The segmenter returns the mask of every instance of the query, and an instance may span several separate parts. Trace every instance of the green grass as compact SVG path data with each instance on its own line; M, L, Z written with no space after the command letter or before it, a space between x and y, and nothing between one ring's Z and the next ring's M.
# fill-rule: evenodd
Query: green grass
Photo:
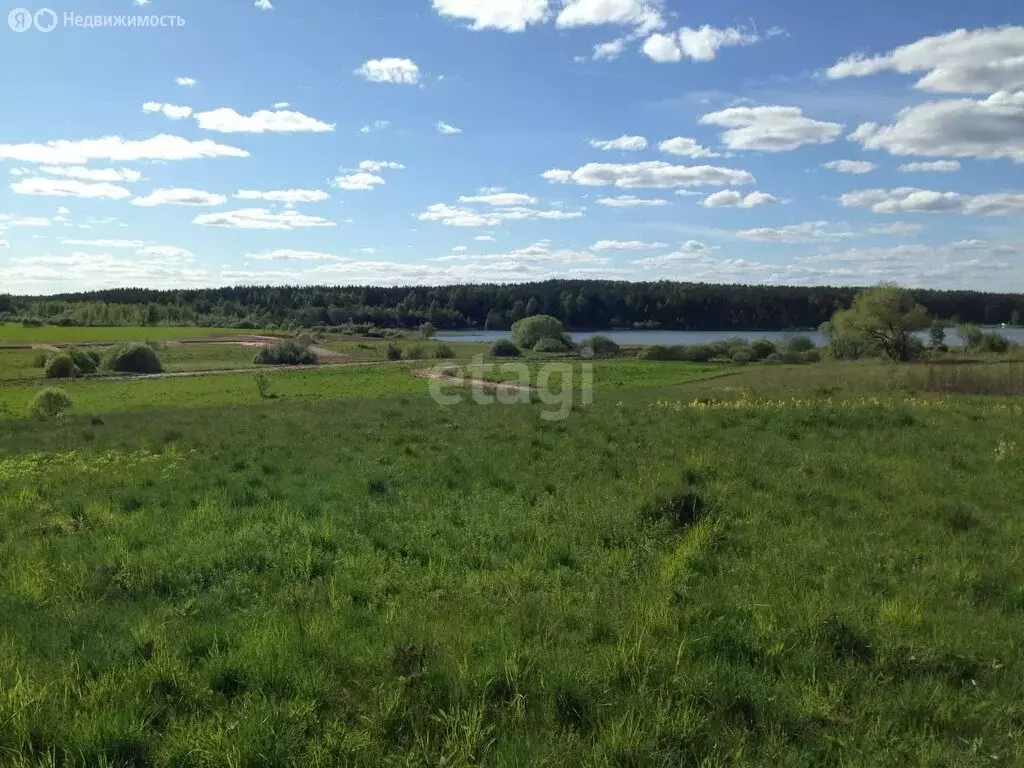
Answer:
M1020 499L1024 493L1023 409L1017 401L945 398L877 403L862 396L845 405L812 396L822 380L799 384L811 366L765 370L775 403L731 409L685 407L701 387L758 386L748 368L719 380L703 367L626 360L598 363L594 403L558 423L541 419L542 405L438 407L403 365L271 374L279 399L259 401L250 376L72 384L78 414L53 423L0 419L0 762L14 766L472 766L742 766L1019 765L1024 759L1024 566ZM839 367L836 380L874 375L869 367ZM783 396L801 389L812 398L795 405Z
M46 354L38 350L10 349L0 349L0 382L4 382L31 379L41 379L43 375L43 369L34 365L35 359L41 354Z
M178 346L159 346L157 353L165 370L171 372L224 370L255 367L254 358L259 348L232 344L213 344L191 343Z
M0 325L0 344L27 344L32 343L47 344L134 341L159 341L201 339L221 335L273 334L275 332L218 328L149 326L143 327L65 327L55 326L25 327L20 324L6 323Z

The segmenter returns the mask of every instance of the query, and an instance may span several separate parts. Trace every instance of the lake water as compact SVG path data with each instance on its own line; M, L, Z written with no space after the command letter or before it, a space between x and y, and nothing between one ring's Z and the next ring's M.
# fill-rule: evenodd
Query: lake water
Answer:
M633 330L574 332L569 335L578 342L599 334L610 338L620 345L691 345L738 337L749 340L764 339L777 343L784 342L796 335L807 335L818 346L825 344L825 337L817 331L694 331ZM441 332L436 337L441 341L464 342L491 342L511 336L509 331L466 331L462 332ZM1007 328L985 327L986 332L995 331L1013 341L1024 344L1024 327ZM958 344L959 340L952 329L947 329L947 344ZM927 339L927 332L920 334L923 339Z

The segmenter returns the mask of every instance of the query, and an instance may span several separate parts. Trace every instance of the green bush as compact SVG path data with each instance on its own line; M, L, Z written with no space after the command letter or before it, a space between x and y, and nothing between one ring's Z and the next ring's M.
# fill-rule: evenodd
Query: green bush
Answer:
M512 326L512 338L515 344L521 349L534 349L538 342L545 338L561 339L565 329L561 321L551 316L545 315L534 315L518 321Z
M61 415L73 406L73 401L65 392L57 388L47 387L38 392L30 404L29 411L33 417L44 420L55 418Z
M517 357L521 356L521 351L511 340L505 339L500 339L492 344L489 351L489 355L493 357Z
M424 346L420 344L415 344L404 349L404 358L410 360L421 360L427 357Z
M105 362L105 367L111 371L147 374L160 373L163 369L158 357L152 347L146 344L134 342L119 345L110 352Z
M804 353L799 351L787 349L781 353L781 362L788 364L801 364L807 362Z
M707 344L697 344L685 348L684 359L691 362L697 362L701 363L708 362L714 357L721 356L714 346Z
M317 363L317 357L310 349L292 340L282 340L270 346L261 348L253 359L256 364L271 365L313 365Z
M425 322L420 326L419 333L422 338L427 339L433 338L437 333L437 329L431 322Z
M746 349L738 349L732 356L732 362L743 365L750 363L754 358L752 352Z
M980 351L992 353L1004 353L1008 351L1010 347L1010 342L1006 337L994 332L982 334L976 346Z
M732 364L733 360L731 357L722 355L720 356L716 356L712 358L707 362L717 364Z
M592 350L594 356L602 357L619 355L620 351L620 346L610 338L601 335L597 335L583 342L581 346L584 349L588 349Z
M782 356L779 352L774 352L765 357L762 362L769 364L779 364L783 362Z
M94 373L98 370L100 363L100 358L99 354L92 350L84 350L72 348L68 352L78 372L85 374L90 374Z
M822 357L820 350L816 349L811 349L803 353L804 361L810 363L816 363L821 361Z
M390 361L396 361L402 359L402 351L400 346L393 342L388 344L386 352L386 358Z
M40 353L33 358L33 362L32 364L34 368L39 368L41 369L45 367L49 359L49 355L45 353Z
M795 335L788 340L785 345L786 350L792 352L797 352L802 353L815 348L814 342L808 337L804 335Z
M434 357L437 359L453 359L456 355L454 349L450 346L446 344L442 344L434 349Z
M768 340L764 339L759 339L751 342L750 347L752 353L757 360L762 360L777 351L775 344Z
M545 337L537 341L533 348L534 352L551 354L564 353L570 349L562 338Z
M76 374L76 369L75 364L71 356L65 353L52 355L47 361L44 368L44 376L51 379L66 378L73 378Z
M641 350L638 355L639 359L662 361L683 360L689 348L682 346L652 345Z

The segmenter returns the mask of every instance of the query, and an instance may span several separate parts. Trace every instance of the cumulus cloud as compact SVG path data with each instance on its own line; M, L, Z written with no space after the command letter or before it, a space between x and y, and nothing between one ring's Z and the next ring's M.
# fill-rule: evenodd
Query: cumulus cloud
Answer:
M221 108L196 114L194 116L201 129L225 133L260 133L329 132L335 130L335 125L326 123L296 111L282 110L258 110L250 116L243 115L230 108Z
M304 250L284 249L276 249L260 252L250 252L245 254L245 258L263 261L343 261L344 257L328 253Z
M584 26L610 24L633 26L637 28L639 34L645 34L664 25L657 3L647 0L567 0L556 20L557 26L565 28Z
M381 177L373 173L363 172L357 172L352 174L337 176L329 182L332 186L349 191L371 191L377 186L386 184L386 181Z
M704 157L713 157L718 155L705 147L701 146L695 139L683 137L675 137L660 142L658 146L659 150L663 152L675 155L697 158Z
M537 203L537 199L529 195L517 193L497 192L468 196L461 196L457 201L461 203L475 203L501 207L516 206L533 205Z
M956 212L965 214L996 215L1024 213L1024 193L1012 193L1008 192L968 195L955 192L942 192L913 188L898 188L893 190L879 189L861 190L842 195L839 202L845 207L869 207L873 212L886 214L906 212Z
M85 164L93 160L102 160L114 162L128 162L144 160L164 161L226 157L248 158L250 154L246 150L216 143L210 140L192 141L172 135L160 135L144 140L127 140L117 136L110 136L97 139L75 140L57 140L44 143L0 144L0 159L7 159L58 166Z
M982 100L965 98L928 102L903 109L893 125L881 126L875 123L863 123L848 137L862 144L865 149L885 150L894 155L969 157L984 159L1009 159L1024 164L1024 90L1015 93L997 92Z
M860 175L869 173L877 168L876 164L868 161L842 160L835 160L824 163L822 167L842 173L855 174Z
M813 221L779 227L764 227L742 230L735 233L737 237L748 240L764 242L799 243L804 243L848 238L854 236L852 232L829 229L830 223L826 221Z
M264 11L272 10L274 6L270 0L255 0L254 5L256 9Z
M226 196L193 189L185 188L164 188L155 190L150 194L143 197L138 197L132 200L132 205L143 207L151 207L170 204L192 206L214 206L223 204L226 200Z
M607 207L627 208L644 207L656 207L668 205L669 201L658 198L640 198L630 195L621 195L614 197L603 197L598 199L598 203Z
M320 190L290 189L286 190L260 191L256 190L239 190L232 196L237 199L250 200L264 200L272 202L293 203L310 203L328 200L330 196L325 192Z
M666 244L658 242L648 242L636 240L627 241L609 240L601 240L591 245L590 250L599 252L608 251L628 251L649 250L667 247Z
M403 84L416 85L420 80L420 69L412 60L405 58L382 58L365 62L355 73L363 77L370 82L380 83Z
M904 74L927 73L914 84L917 89L935 92L987 94L1003 90L1024 89L1024 26L1006 26L997 28L961 29L945 34L923 38L913 43L899 47L886 54L871 56L859 53L841 60L826 71L830 79L867 76L887 70L894 70Z
M162 113L168 118L176 120L187 118L191 115L193 111L191 107L185 106L180 106L155 102L145 102L142 108L145 113Z
M539 210L522 206L497 207L484 211L480 211L468 208L453 206L443 203L438 203L429 206L426 211L418 215L418 220L439 222L449 226L464 227L497 227L508 221L549 220L575 219L583 216L582 211Z
M832 142L841 134L842 124L815 120L804 116L801 109L796 107L776 106L743 107L729 108L702 116L699 122L728 128L722 135L722 141L728 148L736 150L757 150L773 152L792 150L806 144L824 144Z
M624 51L627 40L624 38L618 38L613 40L595 45L593 49L593 58L595 61L602 60L613 60L619 56Z
M713 166L681 166L659 161L650 161L633 164L590 163L575 170L552 169L541 174L546 180L556 183L573 183L586 186L603 186L612 185L625 188L668 188L684 186L715 185L742 185L755 183L753 175L746 171Z
M730 27L722 29L704 25L699 28L683 27L676 32L667 34L657 33L648 37L643 46L643 53L658 63L673 63L681 61L684 57L703 62L714 60L719 50L725 47L744 46L756 43L761 39L759 35L740 28Z
M961 166L959 161L938 160L940 161L913 162L900 165L898 169L902 172L954 172L960 170Z
M5 214L0 214L0 228L15 227L49 227L51 223L49 219L44 217L33 217L13 216Z
M548 0L476 0L433 0L433 7L441 16L472 22L470 28L474 30L494 29L509 32L521 32L529 25L542 23L548 19L550 15Z
M712 194L703 200L701 204L706 207L722 207L751 208L780 203L780 199L770 194L756 191L750 193L745 196L733 190L723 190Z
M141 172L131 169L118 169L110 168L96 169L83 166L39 166L38 171L51 175L77 179L82 181L105 182L136 182L142 179Z
M303 214L291 209L277 212L262 208L251 208L231 211L203 214L196 217L192 222L197 225L229 228L271 230L288 230L298 228L321 227L334 227L336 223L320 217Z
M385 161L365 160L360 162L359 167L359 171L366 171L372 173L376 173L382 170L402 170L406 167L400 163L392 161Z
M924 225L906 222L899 221L871 227L867 230L869 234L878 235L907 236L917 234L925 229Z
M185 87L191 87L196 86L197 82L194 78L188 77L179 77L175 79L177 85Z
M33 178L24 179L11 184L11 190L18 194L40 196L52 196L118 200L131 197L132 193L125 188L109 183L88 183L74 179Z
M609 140L590 140L590 145L595 148L604 151L640 151L646 149L648 144L646 138L639 136L624 135L617 138Z
M61 239L61 244L80 247L88 247L111 248L119 249L121 248L138 250L146 244L140 240L116 239Z
M390 127L391 123L387 120L377 120L372 123L365 125L360 129L360 133L367 134L376 131L384 130Z
M443 122L444 121L437 121L436 128L437 132L443 135L457 135L463 133L462 129L456 127Z

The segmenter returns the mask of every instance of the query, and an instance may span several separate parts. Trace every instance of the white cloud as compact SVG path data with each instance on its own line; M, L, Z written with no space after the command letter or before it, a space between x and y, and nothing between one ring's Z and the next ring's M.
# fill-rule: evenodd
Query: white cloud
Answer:
M649 161L632 164L590 163L574 171L553 168L541 175L549 181L557 183L574 183L586 186L601 186L612 185L624 188L669 188L683 186L714 185L741 185L754 183L754 176L747 171L711 166L681 166L659 161Z
M441 16L472 21L471 29L476 30L494 29L509 32L521 32L529 25L544 22L550 16L548 0L433 0L433 7Z
M61 244L82 247L119 248L133 249L136 250L141 248L146 244L140 240L114 239L62 239Z
M780 199L770 194L756 191L750 193L745 196L733 190L723 190L712 194L703 200L701 204L706 207L722 207L751 208L780 203Z
M830 230L830 223L826 221L814 221L779 227L763 227L737 231L735 235L743 239L764 242L803 243L842 239L854 236L852 232Z
M844 160L827 161L822 167L842 173L855 174L859 175L869 173L877 168L876 164L866 161Z
M632 263L647 269L661 268L682 265L703 263L717 248L695 240L688 240L677 251L670 253L632 261Z
M624 50L627 40L624 38L619 38L604 43L596 44L593 49L593 60L613 60L619 56Z
M263 11L272 10L274 6L270 0L255 0L254 5L256 8Z
M144 113L163 113L166 117L176 120L187 118L191 115L193 111L191 107L185 106L180 106L155 102L145 102L142 108Z
M366 61L356 72L370 82L400 84L417 84L420 79L420 72L418 66L411 59L401 58L385 58Z
M869 207L874 213L925 212L957 212L965 214L995 215L1024 213L1024 193L1012 193L1006 192L975 195L967 195L955 192L942 192L912 188L898 188L893 190L877 189L861 190L842 195L839 202L845 207Z
M604 151L641 151L647 148L648 144L646 138L639 136L624 135L615 139L607 140L590 140L590 145L595 148Z
M320 217L306 215L290 209L279 212L261 208L251 208L231 211L203 214L196 217L192 222L199 225L232 228L270 230L288 230L296 228L319 227L334 227L336 223Z
M360 129L360 133L367 134L373 132L387 129L392 124L387 120L377 120L370 124L365 125Z
M276 249L271 251L245 253L245 258L266 261L343 261L343 257L328 253L313 251L286 249Z
M646 242L637 240L627 241L605 240L601 240L591 245L590 250L599 252L608 251L626 251L649 250L667 247L666 244L658 242Z
M239 148L218 144L210 140L192 141L172 135L159 135L145 140L127 140L117 136L110 136L97 139L49 141L45 144L32 143L0 145L0 158L52 165L81 165L93 160L103 160L115 162L129 162L143 160L160 160L164 161L224 157L248 158L250 153Z
M376 173L382 170L401 170L406 169L404 165L400 163L391 161L383 161L365 160L360 162L359 167L359 171L366 171L372 173Z
M260 110L247 117L230 108L220 108L210 111L194 114L201 129L224 133L257 133L330 132L335 130L335 125L326 123L296 111L282 110Z
M486 235L479 235L474 237L474 240L482 242L491 242L495 240L494 236Z
M437 132L443 135L457 135L463 133L462 129L456 127L445 123L442 121L437 121L436 128Z
M869 234L880 235L907 236L917 234L925 229L924 225L899 221L877 226L869 227L867 231Z
M1007 26L999 28L959 29L946 34L923 38L913 43L899 47L886 54L867 57L863 54L856 54L839 61L826 72L830 79L867 76L886 70L893 70L905 74L926 72L914 85L919 89L936 92L988 94L998 91L1024 89L1024 26Z
M675 63L681 61L683 53L675 33L666 34L654 33L646 39L642 47L643 53L653 60L659 63Z
M494 227L502 225L505 221L552 220L576 219L583 216L582 211L540 210L520 206L500 207L485 211L478 211L467 208L453 206L443 203L436 203L428 207L426 211L418 215L418 220L440 222L446 225L460 227Z
M623 195L615 197L606 197L600 198L597 202L602 205L609 207L627 208L642 207L656 207L668 205L669 201L658 198L640 198L630 195Z
M136 182L142 180L142 174L138 171L131 169L116 169L112 168L100 169L95 169L82 166L39 166L38 171L51 175L77 179L82 181L107 182Z
M556 21L557 26L565 28L591 25L612 24L635 26L642 35L664 25L656 3L645 0L566 0L564 7L558 15Z
M13 227L49 227L51 223L49 219L44 217L26 217L12 216L5 214L0 214L0 228Z
M308 203L325 201L329 199L329 194L320 190L290 189L286 190L260 191L254 190L239 190L232 196L237 199L250 200L265 200L273 202L296 203Z
M194 78L188 77L179 77L175 79L175 83L180 86L187 87L191 87L196 86L197 82Z
M189 261L195 258L195 254L188 250L177 246L169 245L152 245L145 246L136 251L136 255L145 256L157 257L161 259L172 261L177 260Z
M695 158L706 157L716 157L716 153L701 145L693 138L679 137L675 137L660 142L658 146L659 150L663 152L675 155Z
M525 194L501 192L468 196L461 196L457 201L461 203L475 203L501 207L514 206L533 205L537 203L537 199L531 196Z
M336 177L330 181L331 186L350 191L371 191L377 186L386 184L386 181L381 177L375 174L366 172L357 172L355 173Z
M699 28L683 27L675 33L654 34L647 38L643 46L643 52L650 58L659 63L676 63L686 57L695 61L706 62L715 59L720 48L752 45L762 39L755 33L733 27L721 29L705 25Z
M151 207L168 204L194 206L213 206L220 205L226 202L226 196L188 188L163 188L155 190L147 196L134 198L131 202L133 206L146 207Z
M131 196L132 193L128 190L110 183L88 183L73 179L27 178L11 184L11 189L18 194L42 196L62 196L86 198L119 200Z
M961 166L960 161L956 161L938 160L940 161L920 162L913 162L900 165L898 169L902 172L954 172L960 170Z
M806 144L823 144L832 142L840 135L842 128L840 124L815 120L804 116L801 109L796 107L774 106L732 107L700 117L700 123L715 125L727 128L721 139L728 148L736 150L789 151Z
M1007 158L1024 164L1024 89L1015 93L997 92L983 100L957 99L929 102L903 109L894 124L884 127L871 122L860 125L848 138L859 142L867 149L881 149L895 155L970 157L985 159Z

